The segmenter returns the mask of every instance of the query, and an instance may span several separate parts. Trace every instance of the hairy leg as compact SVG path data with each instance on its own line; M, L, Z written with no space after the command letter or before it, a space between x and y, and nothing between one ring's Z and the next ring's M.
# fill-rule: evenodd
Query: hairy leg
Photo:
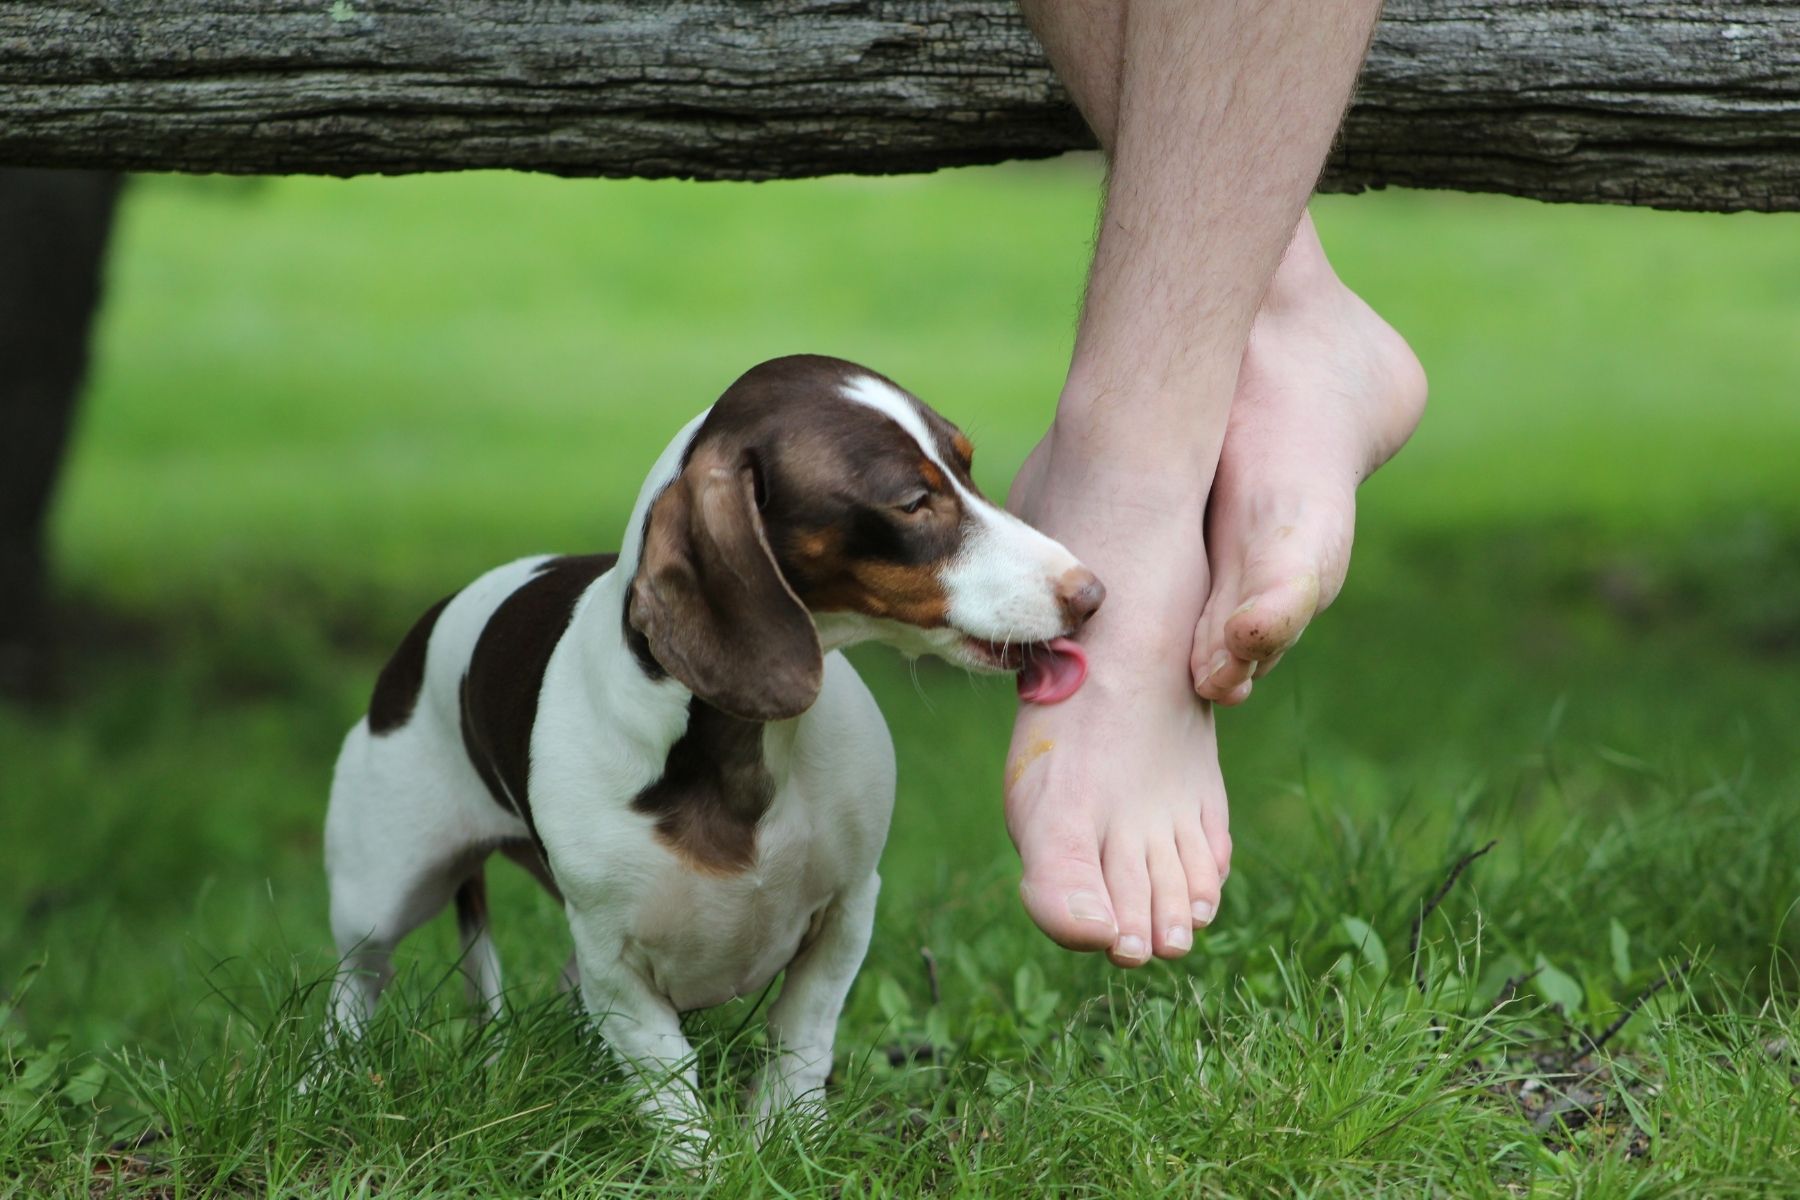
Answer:
M1208 512L1207 539L1213 586L1192 649L1193 682L1202 698L1230 705L1248 698L1252 679L1265 676L1313 618L1336 598L1347 574L1354 526L1354 489L1406 443L1422 414L1427 390L1423 370L1402 337L1339 280L1330 266L1309 215L1303 214L1259 308L1240 372ZM1111 0L1081 0L1027 8L1047 44L1086 48L1073 56L1058 54L1057 69L1104 149L1111 151L1118 113L1123 8Z
M1326 153L1373 24L1375 0L1228 2L1185 5L1148 3L1026 6L1053 61L1075 92L1102 87L1110 66L1118 81L1106 202L1073 360L1054 424L1014 484L1013 504L1083 557L1108 582L1109 602L1084 635L1092 671L1081 693L1057 707L1021 709L1007 774L1007 815L1025 867L1021 893L1035 921L1071 949L1105 949L1124 966L1188 950L1193 925L1211 920L1228 851L1210 708L1194 699L1189 666L1193 637L1210 585L1202 523L1250 327Z

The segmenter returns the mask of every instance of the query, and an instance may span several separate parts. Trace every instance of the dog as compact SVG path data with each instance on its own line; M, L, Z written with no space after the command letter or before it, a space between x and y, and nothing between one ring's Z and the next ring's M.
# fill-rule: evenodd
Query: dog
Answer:
M757 1127L797 1103L818 1104L831 1065L836 1022L870 937L896 781L893 745L875 700L839 650L869 639L987 673L1016 672L1026 698L1051 703L1078 687L1086 667L1072 636L1103 602L1104 586L1065 547L985 500L970 477L971 444L954 426L887 378L840 359L793 355L753 367L674 437L641 487L621 554L526 558L492 570L424 613L378 676L367 713L348 733L335 767L324 834L332 933L344 965L331 990L332 1028L355 1035L374 1010L400 939L454 901L472 998L490 1015L502 1011L500 966L488 928L483 863L497 850L524 866L564 905L575 944L570 974L602 1040L645 1087L644 1109L692 1147L706 1144L692 1055L677 1016L756 992L786 971L766 1024L773 1053L751 1088Z

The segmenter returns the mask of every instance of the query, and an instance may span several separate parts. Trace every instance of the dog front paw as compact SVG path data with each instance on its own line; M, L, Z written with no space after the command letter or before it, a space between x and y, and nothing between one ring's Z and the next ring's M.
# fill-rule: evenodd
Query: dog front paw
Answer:
M829 1058L822 1064L809 1062L797 1055L784 1053L760 1072L752 1089L750 1111L758 1145L766 1143L781 1121L795 1122L808 1130L822 1123L826 1115L825 1084L829 1069Z

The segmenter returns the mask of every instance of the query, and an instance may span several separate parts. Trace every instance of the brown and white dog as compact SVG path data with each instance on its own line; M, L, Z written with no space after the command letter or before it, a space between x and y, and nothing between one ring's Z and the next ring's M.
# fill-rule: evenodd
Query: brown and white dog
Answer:
M359 1031L389 978L395 944L455 898L472 992L490 1013L501 1008L500 966L487 930L483 862L497 849L523 864L566 906L581 998L604 1040L650 1089L646 1108L671 1120L691 1149L704 1142L691 1053L677 1014L755 992L785 969L785 983L766 1020L776 1053L754 1087L758 1121L823 1089L838 1016L868 943L895 786L894 749L878 707L839 649L871 638L985 672L1018 670L1027 696L1049 702L1080 686L1080 652L1067 640L1099 606L1104 589L1066 549L983 499L969 476L971 445L944 419L885 378L839 359L795 355L752 368L674 438L644 482L621 555L528 558L492 570L424 614L380 675L367 716L350 731L337 762L324 834L333 934L345 965L332 990L334 1027Z

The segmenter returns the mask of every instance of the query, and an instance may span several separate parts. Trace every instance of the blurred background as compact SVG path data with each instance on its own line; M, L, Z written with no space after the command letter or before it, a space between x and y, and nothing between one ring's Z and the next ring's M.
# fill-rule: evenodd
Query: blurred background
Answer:
M60 699L46 706L0 705L0 991L33 977L11 1018L24 1037L177 1054L227 1034L234 991L257 977L306 981L331 969L318 838L331 762L388 651L421 609L490 565L531 552L612 549L645 469L673 431L755 361L800 350L845 356L890 374L971 432L980 483L997 496L1047 422L1065 367L1095 213L1098 163L1077 157L916 177L743 184L572 181L504 174L343 181L137 178L124 194L84 408L54 515L55 598L64 649ZM1355 560L1344 595L1246 708L1220 718L1238 857L1213 944L1310 885L1397 906L1367 847L1391 841L1435 879L1446 849L1497 836L1510 886L1543 902L1514 936L1517 954L1603 955L1608 917L1625 923L1648 959L1703 945L1744 977L1795 943L1785 920L1800 883L1791 826L1800 787L1800 216L1708 216L1397 191L1317 201L1317 222L1339 273L1412 342L1431 378L1432 404L1411 446L1363 489ZM913 978L918 945L960 941L1034 955L1076 996L1103 986L1104 965L1063 955L1029 931L998 803L1012 688L873 650L857 654L896 733L902 780L871 973ZM499 866L498 932L514 982L546 990L567 946L557 912ZM1604 881L1566 888L1543 865L1616 853L1619 828L1632 834L1616 868L1626 902L1606 912ZM413 953L441 965L454 951L440 926Z

